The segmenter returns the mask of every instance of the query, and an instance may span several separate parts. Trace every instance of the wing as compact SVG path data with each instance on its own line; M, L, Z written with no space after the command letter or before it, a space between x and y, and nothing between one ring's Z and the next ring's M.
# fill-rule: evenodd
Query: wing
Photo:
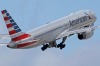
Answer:
M72 31L66 30L59 35L58 35L56 39L57 39L64 38L62 37L68 36L68 37L74 34L76 34L88 31L93 31L98 28L100 28L100 26L95 26L87 28L86 28L75 30Z
M10 36L7 34L0 34L0 39L10 39Z

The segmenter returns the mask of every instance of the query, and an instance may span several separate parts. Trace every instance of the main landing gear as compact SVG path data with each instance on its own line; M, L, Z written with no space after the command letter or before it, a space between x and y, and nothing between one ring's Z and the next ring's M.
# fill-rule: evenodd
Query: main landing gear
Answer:
M47 44L44 44L42 48L40 49L43 51L47 49L47 48L51 48L55 47L56 48L57 47L56 40L53 41Z
M46 50L49 46L48 44L44 45L43 46L41 49L42 51Z
M58 48L62 49L65 48L66 45L63 43L66 41L67 37L63 37L62 42L61 43L57 45L57 49Z
M68 36L64 37L63 38L61 43L57 45L56 42L56 41L51 42L48 44L42 45L44 46L40 49L43 51L47 49L48 48L49 48L53 47L62 49L66 47L65 46L64 42L66 41L67 37Z

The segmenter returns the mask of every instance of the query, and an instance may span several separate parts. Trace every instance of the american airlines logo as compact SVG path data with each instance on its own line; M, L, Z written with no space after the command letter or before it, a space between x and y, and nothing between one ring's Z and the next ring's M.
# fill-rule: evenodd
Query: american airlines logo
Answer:
M86 21L88 19L87 16L82 16L84 17L81 17L71 21L70 22L69 20L70 26L73 26L82 22Z

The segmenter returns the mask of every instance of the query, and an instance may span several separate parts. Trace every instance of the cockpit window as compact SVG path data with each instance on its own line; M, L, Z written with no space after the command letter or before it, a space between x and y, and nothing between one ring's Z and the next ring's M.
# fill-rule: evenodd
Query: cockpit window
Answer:
M85 12L83 12L86 14L86 17L87 15L90 20L92 18Z

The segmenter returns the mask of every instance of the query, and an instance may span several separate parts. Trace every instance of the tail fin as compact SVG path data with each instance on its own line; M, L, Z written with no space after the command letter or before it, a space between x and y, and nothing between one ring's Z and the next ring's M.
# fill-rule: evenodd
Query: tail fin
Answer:
M5 22L7 28L10 36L11 36L11 40L14 42L20 41L29 37L31 36L28 34L23 33L22 31L16 23L12 18L8 12L6 11L8 10L3 10L1 11Z

